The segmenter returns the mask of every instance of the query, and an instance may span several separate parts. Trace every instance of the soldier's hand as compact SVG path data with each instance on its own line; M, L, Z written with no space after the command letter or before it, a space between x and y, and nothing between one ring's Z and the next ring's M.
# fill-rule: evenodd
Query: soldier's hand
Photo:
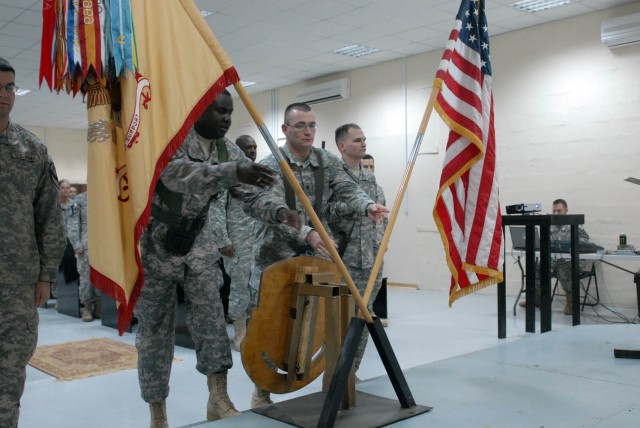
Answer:
M50 282L41 281L35 284L35 288L34 299L36 307L40 307L47 302L50 296Z
M296 211L288 209L282 208L277 211L277 217L280 223L285 224L299 231L301 227L301 220L299 215Z
M263 188L271 187L275 182L275 173L270 168L257 163L247 162L239 162L237 165L237 174L239 181L243 183L257 186Z
M331 258L331 256L320 236L318 232L313 229L307 236L306 241L311 245L315 252L319 253L322 256L326 258ZM331 239L331 243L337 250L338 246L337 243Z
M367 213L369 218L377 223L378 223L389 217L389 209L382 205L378 204L370 204L367 208Z
M235 257L235 249L233 245L233 244L221 248L219 249L221 254L226 257Z

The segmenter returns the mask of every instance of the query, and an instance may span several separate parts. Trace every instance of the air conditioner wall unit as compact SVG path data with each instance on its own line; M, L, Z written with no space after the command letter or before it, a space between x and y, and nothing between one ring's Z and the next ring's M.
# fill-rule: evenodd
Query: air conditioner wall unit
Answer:
M635 14L626 15L606 20L603 21L601 25L601 42L610 48L624 47L640 43L640 13L633 13Z
M309 104L314 104L342 99L350 99L350 82L349 78L341 78L338 79L317 84L302 88L296 91L296 101Z

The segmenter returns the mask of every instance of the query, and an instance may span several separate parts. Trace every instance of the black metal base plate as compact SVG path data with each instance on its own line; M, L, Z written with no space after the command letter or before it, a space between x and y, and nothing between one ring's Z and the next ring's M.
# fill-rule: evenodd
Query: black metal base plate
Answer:
M352 409L339 411L335 421L334 428L350 428L355 427L366 428L382 427L430 411L432 407L419 405L409 408L402 408L396 399L389 399L356 390L356 407ZM305 396L296 398L260 408L252 409L254 412L296 427L305 428L316 428L326 395L323 391Z
M614 357L617 358L636 359L640 359L640 350L632 350L618 349L614 349Z

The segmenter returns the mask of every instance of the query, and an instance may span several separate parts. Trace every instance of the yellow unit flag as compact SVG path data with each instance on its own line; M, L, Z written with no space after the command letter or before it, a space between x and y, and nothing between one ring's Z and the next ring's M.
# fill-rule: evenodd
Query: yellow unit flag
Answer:
M107 91L100 83L90 86L88 98L89 141L88 186L91 192L89 200L89 227L91 282L117 301L118 307L118 330L122 334L130 324L134 308L144 282L138 243L141 235L149 221L150 205L158 178L194 123L204 110L225 88L239 80L236 70L192 0L135 0L130 3L134 32L134 54L136 74L129 72Z

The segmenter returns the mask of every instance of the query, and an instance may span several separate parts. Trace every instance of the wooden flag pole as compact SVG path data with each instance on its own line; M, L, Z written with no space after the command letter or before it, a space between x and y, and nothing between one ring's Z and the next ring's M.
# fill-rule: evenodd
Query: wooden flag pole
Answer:
M439 91L438 87L434 86L427 104L407 165L404 175L389 218L387 226L374 262L363 298L366 305L369 302L378 272L381 266L393 228L399 212L418 153L432 112L434 108L435 100Z
M366 304L347 270L333 243L303 190L292 171L289 165L280 152L272 136L266 127L261 117L248 94L240 82L235 82L234 87L259 129L271 151L278 163L285 177L291 185L294 191L310 218L316 232L318 232L325 246L329 252L340 273L346 282L350 292L354 297L355 301L363 316L368 323L373 323L373 319L367 308Z

